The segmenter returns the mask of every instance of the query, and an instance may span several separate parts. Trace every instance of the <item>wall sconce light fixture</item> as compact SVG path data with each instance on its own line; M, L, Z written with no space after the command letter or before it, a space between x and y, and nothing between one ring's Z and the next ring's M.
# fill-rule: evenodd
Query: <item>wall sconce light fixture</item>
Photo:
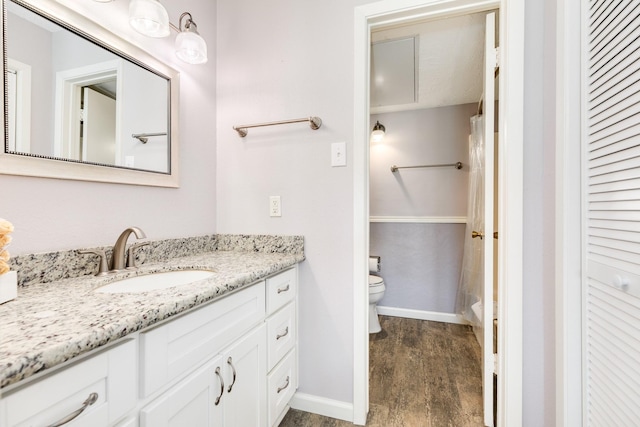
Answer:
M385 133L385 127L377 121L373 128L371 135L371 141L374 142L380 142L384 139Z
M179 23L179 33L176 38L175 43L177 57L186 63L195 64L207 63L207 44L197 31L197 26L189 12L185 12L180 16ZM188 17L183 27L182 21L184 17Z
M168 13L162 4L157 0L130 0L129 11L129 23L136 31L146 36L159 38L169 36L171 28L178 32L175 43L176 55L180 60L190 64L202 64L208 62L206 41L199 34L197 30L197 26L189 12L182 13L179 19L179 26L175 26L169 22ZM183 18L187 18L186 19L183 26ZM107 0L95 0L98 1L109 1Z

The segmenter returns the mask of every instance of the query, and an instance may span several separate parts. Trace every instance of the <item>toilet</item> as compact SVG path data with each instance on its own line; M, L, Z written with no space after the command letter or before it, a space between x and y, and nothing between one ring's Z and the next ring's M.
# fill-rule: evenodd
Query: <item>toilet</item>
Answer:
M384 281L381 277L373 275L369 275L369 333L377 333L381 331L376 305L383 297L385 289Z

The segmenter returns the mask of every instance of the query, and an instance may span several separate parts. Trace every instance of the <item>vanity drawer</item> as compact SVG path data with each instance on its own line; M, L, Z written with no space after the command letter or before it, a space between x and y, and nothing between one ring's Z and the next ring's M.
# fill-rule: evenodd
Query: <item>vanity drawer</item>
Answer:
M297 290L297 268L292 268L267 279L267 314L269 315L273 313L290 301L294 300Z
M9 427L37 426L52 425L85 406L85 410L69 425L93 427L108 426L135 406L137 399L137 356L135 340L127 340L121 344L89 358L75 363L7 393L3 398L5 420L0 424ZM86 403L93 392L97 395L95 401L91 404Z
M297 333L296 329L295 308L295 304L292 302L267 319L267 332L268 372L282 359L282 357L295 347Z
M268 414L269 420L268 425L273 426L275 422L279 420L280 416L287 407L297 388L297 374L295 350L292 350L276 367L268 376L267 381L268 389L267 393L268 403Z
M233 340L265 318L265 282L262 281L184 315L176 319L140 334L140 348L141 396L145 397L156 391L169 382L182 376L220 351Z

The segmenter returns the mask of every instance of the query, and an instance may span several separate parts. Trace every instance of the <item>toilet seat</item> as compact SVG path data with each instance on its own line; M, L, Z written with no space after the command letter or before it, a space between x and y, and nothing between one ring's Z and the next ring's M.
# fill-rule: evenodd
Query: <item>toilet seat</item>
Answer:
M381 277L373 275L369 275L369 280L368 278L369 284L369 286L374 286L383 283L383 279Z
M369 294L373 293L382 292L385 290L385 287L383 279L379 276L369 275Z

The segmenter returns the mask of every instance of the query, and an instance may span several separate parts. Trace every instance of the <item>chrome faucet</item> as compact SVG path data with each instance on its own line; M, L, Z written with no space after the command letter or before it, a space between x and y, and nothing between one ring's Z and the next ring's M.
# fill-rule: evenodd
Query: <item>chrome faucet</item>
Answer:
M137 239L146 238L145 234L140 228L136 227L129 227L121 233L115 244L113 248L113 252L111 261L110 270L113 271L124 270L126 267L126 245L128 238L131 233L134 233Z

